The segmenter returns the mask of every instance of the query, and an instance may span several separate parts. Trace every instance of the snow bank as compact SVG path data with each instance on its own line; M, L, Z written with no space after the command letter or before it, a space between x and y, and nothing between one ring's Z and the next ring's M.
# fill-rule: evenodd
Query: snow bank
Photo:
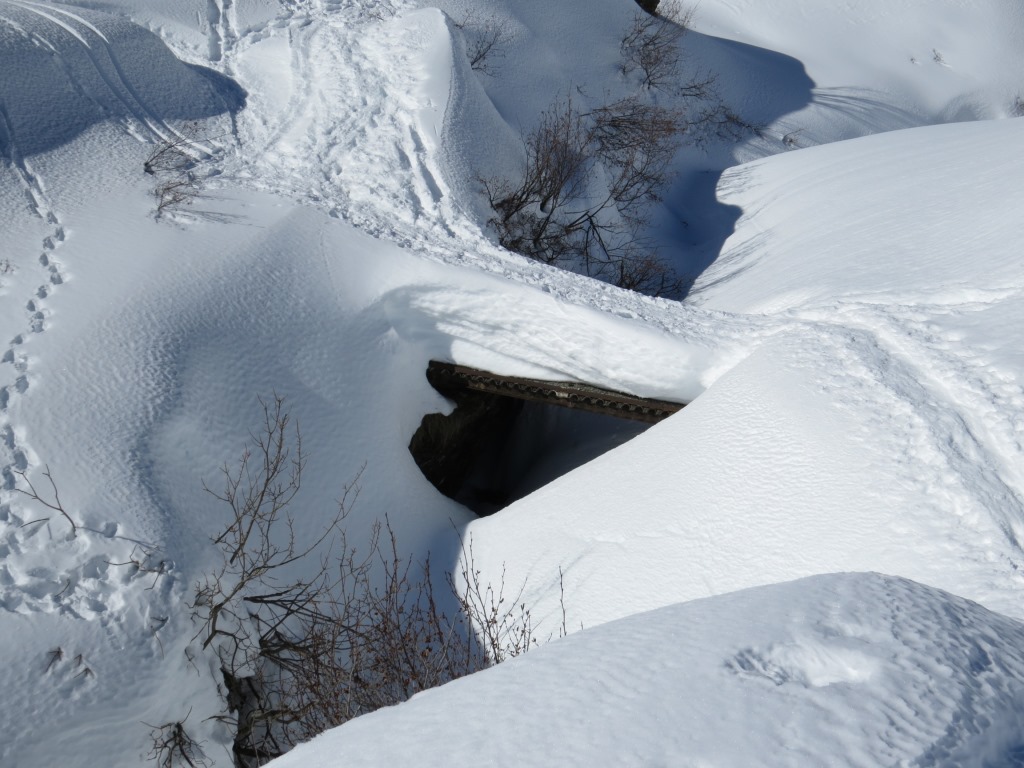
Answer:
M911 0L896 2L861 2L839 6L806 0L707 0L701 3L694 23L701 32L789 55L801 61L814 84L813 100L807 108L787 116L774 130L790 134L791 145L801 147L916 125L995 118L1013 114L1024 67L1018 59L1004 54L1019 48L1024 35L1024 12L1018 4L1004 0ZM742 77L742 73L730 68L725 78Z
M566 307L544 291L465 268L443 265L359 232L344 222L269 195L251 193L196 201L186 227L155 223L139 165L144 148L91 131L83 140L101 139L120 149L109 158L80 159L75 144L33 161L40 179L68 170L44 201L55 217L42 232L26 226L9 245L18 259L18 280L10 285L10 340L0 391L3 397L0 601L9 635L5 683L19 689L33 679L36 719L27 726L14 709L3 710L11 737L0 746L0 760L33 767L59 763L76 743L85 755L109 751L109 765L135 765L147 751L143 721L156 725L182 718L193 708L188 731L205 742L218 762L231 735L211 717L219 713L216 664L189 662L185 652L197 629L189 622L190 587L216 558L208 538L225 524L225 510L202 490L204 481L217 484L217 466L235 461L260 415L255 396L281 393L301 427L308 460L294 528L299 541L309 541L333 515L344 485L361 471L361 491L347 524L354 545L385 512L391 517L403 550L432 553L438 568L454 567L458 546L452 527L466 524L470 513L437 493L421 475L406 448L423 415L451 407L425 381L428 359L453 359L522 374L541 372L561 378L598 376L618 387L685 397L701 389L707 342L675 338L663 330L582 307ZM42 467L50 465L67 508L86 528L72 541L62 518L22 528L46 511L11 491L22 468L46 490ZM38 736L57 722L68 736L56 741ZM140 572L130 563L134 557L161 571ZM160 684L132 687L126 673ZM60 647L63 663L49 669L49 654ZM112 182L135 168L135 184Z
M851 574L823 576L665 608L571 636L490 670L419 695L407 703L362 717L323 735L272 763L274 768L403 765L739 766L878 765L911 764L978 766L1014 763L1020 759L1024 681L1023 626L966 601L909 581L884 576Z
M773 125L743 144L681 159L686 176L665 200L681 244L723 242L742 213L723 259L687 306L628 294L500 252L483 236L475 175L516 166L522 133L568 82L594 104L629 89L616 68L619 37L634 11L632 1L479 3L508 21L513 36L499 77L487 79L465 66L458 27L465 1L379 14L356 0L300 3L114 0L104 13L51 3L0 1L0 143L0 299L0 600L5 630L0 685L14 694L0 712L0 762L33 767L68 763L136 765L148 750L145 726L184 719L216 763L230 763L215 660L188 661L190 586L216 556L209 542L225 516L201 485L238 456L259 413L255 395L279 392L301 425L309 458L295 534L315 536L364 462L361 496L349 519L355 540L386 512L404 548L454 565L469 512L433 491L406 450L423 414L451 407L424 380L427 360L445 359L509 374L578 380L693 404L677 416L488 519L467 525L485 581L522 582L543 634L558 629L560 567L570 630L694 598L835 570L878 570L918 579L1018 616L1024 559L1024 356L1016 343L1024 316L1015 250L1017 123L927 129L792 154L730 171L715 199L714 182L724 164L788 147L782 121L817 97L812 142L942 119L979 81L984 115L995 114L1019 59L1018 11L1004 3L862 3L829 22L804 2L706 3L690 64L715 66L725 93ZM867 763L981 754L996 762L1015 754L1008 732L1017 694L1016 625L906 582L843 576L676 608L556 644L521 663L422 697L395 717L523 673L528 684L501 692L507 722L535 716L514 699L539 691L601 702L594 729L565 714L576 754L593 756L591 741L622 762L658 760L658 744L689 754L723 745L757 763L735 735L766 714L760 744L807 756L836 706L836 739ZM143 157L175 119L223 114L241 105L237 86L171 55L167 48L230 74L246 93L246 110L207 124L215 150L204 195L187 211L155 223ZM826 99L823 88L868 87L850 62L828 70L815 29L845 36L858 15L891 35L945 54L907 93ZM21 471L40 483L49 464L80 536L13 491ZM961 70L976 29L996 28L992 65ZM636 688L696 725L677 733L628 691ZM480 702L461 725L487 726L495 744L533 749L480 718ZM605 723L625 699L639 713L619 738ZM957 44L931 43L933 15L958 24ZM624 665L595 681L573 666L576 654L589 671L618 656ZM342 729L378 738L390 713ZM883 56L889 83L911 63ZM544 764L554 749L541 740L528 762ZM697 684L706 704L678 695ZM784 722L788 701L802 714ZM148 551L144 572L130 564Z
M1022 197L1017 180L1024 169L1024 121L1010 120L977 124L967 123L906 130L772 158L731 169L724 174L718 188L723 202L743 212L719 259L699 279L689 299L702 306L747 313L778 312L802 306L821 305L838 299L867 302L956 304L998 302L1024 287L1019 261L1017 215Z

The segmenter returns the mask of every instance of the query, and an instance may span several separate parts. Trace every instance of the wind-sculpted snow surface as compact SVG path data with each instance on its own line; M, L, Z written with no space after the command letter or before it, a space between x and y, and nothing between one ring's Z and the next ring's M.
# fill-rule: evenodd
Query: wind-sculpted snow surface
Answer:
M849 3L838 6L810 0L733 0L700 3L697 27L710 34L757 45L799 58L815 85L812 102L807 108L786 117L778 126L791 147L804 147L851 137L926 124L998 118L1014 114L1023 64L993 53L1018 47L1024 34L1024 8L1012 0L901 0Z
M731 169L724 174L719 187L721 198L744 212L717 262L699 279L690 299L700 305L735 312L778 312L805 307L824 307L836 301L884 304L996 304L1012 299L1024 286L1014 234L1020 197L1016 180L1024 168L1024 120L1008 120L928 127L865 138L768 159ZM898 162L901 173L893 176L893 162ZM763 290L769 280L775 289Z
M959 766L963 768L1018 764L1024 752L1022 705L1024 697L1024 626L974 604L910 581L872 574L827 575L708 599L638 615L563 639L497 668L420 695L399 707L371 714L324 735L270 765L279 768L402 765L717 766L721 767L838 765L871 768L882 765Z
M217 487L217 467L238 457L258 414L255 395L279 392L300 425L308 460L294 532L301 542L314 538L336 509L336 500L364 463L358 499L346 524L353 543L365 541L372 523L385 512L393 519L401 547L419 554L428 549L440 567L453 567L460 547L453 530L469 521L470 513L438 494L420 474L406 448L423 415L451 407L425 381L427 360L451 358L514 373L543 373L558 378L600 378L617 387L686 400L699 391L717 353L716 314L696 313L690 330L680 335L590 308L566 306L546 292L474 270L443 265L370 237L322 213L263 195L197 203L207 216L179 228L153 222L141 190L109 183L122 169L84 161L75 176L83 187L62 184L52 203L70 232L58 253L68 279L49 294L43 333L26 333L11 355L25 370L2 366L10 395L0 421L7 437L0 450L6 481L0 518L0 619L18 639L3 650L11 662L5 684L24 691L39 721L26 727L17 708L0 708L0 729L14 735L0 745L0 762L30 766L52 766L73 751L94 755L108 749L110 765L136 765L149 728L192 714L187 727L222 765L231 733L218 723L217 670L189 647L197 629L188 622L190 587L212 560L208 541L224 513L202 489L203 481ZM23 467L41 490L49 492L43 463L50 465L65 506L82 527L74 540L64 519L49 512L12 490ZM39 243L28 228L14 243L21 276L30 274ZM40 728L60 721L65 738L39 739ZM52 699L67 681L82 687L74 697ZM84 189L116 189L108 199L90 198ZM123 678L130 675L160 682L136 688ZM50 653L60 649L67 663L50 665ZM84 651L88 675L73 662ZM103 269L86 269L90 257L102 261Z

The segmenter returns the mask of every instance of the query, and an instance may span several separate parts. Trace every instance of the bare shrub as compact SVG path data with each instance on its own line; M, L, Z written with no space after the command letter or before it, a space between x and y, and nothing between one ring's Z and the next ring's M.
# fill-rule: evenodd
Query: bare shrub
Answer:
M542 115L538 125L525 139L526 157L520 182L503 179L481 180L495 215L490 221L502 246L543 262L575 270L637 290L662 296L679 290L680 282L645 240L642 233L647 224L650 204L656 201L669 176L669 164L677 148L685 125L681 112L645 102L638 97L628 97L589 112L581 112L569 98L558 102Z
M304 740L357 716L405 701L416 693L472 673L525 652L535 643L530 613L519 596L506 598L503 581L497 588L481 583L479 570L465 564L458 577L446 574L443 589L450 588L452 592L439 595L428 556L421 564L400 556L393 528L388 523L374 542L370 559L357 559L350 552L341 563L341 586L325 612L306 621L301 632L309 640L308 651L288 673L283 698L293 712L302 714L289 722L285 729L289 743ZM451 614L441 606L441 598L455 606Z
M712 73L684 76L682 42L694 13L678 0L641 4L649 13L638 11L622 40L623 70L628 75L639 73L640 92L585 112L569 98L557 100L540 118L533 131L524 136L525 158L520 177L479 179L494 214L489 223L503 247L544 262L611 282L621 287L652 295L673 297L681 295L686 283L657 252L647 235L652 207L669 181L672 159L683 142L701 147L714 139L733 141L757 129L733 111L720 99ZM675 106L663 106L650 94L651 89L669 93Z
M177 210L185 206L191 205L201 192L201 185L199 181L190 171L180 176L164 181L156 187L155 194L157 201L156 214L158 218L173 210Z
M46 508L56 512L63 516L71 527L70 535L73 539L77 535L78 525L70 516L64 508L60 498L57 486L47 465L42 473L49 483L51 488L50 493L52 499L42 496L28 477L26 471L15 471L15 473L27 487L26 489L16 487L15 490ZM35 523L49 520L49 518L43 518L23 524L26 526Z
M392 0L369 0L369 2L364 2L361 7L362 15L366 18L374 21L381 22L393 18L399 11Z
M463 543L460 561L461 567L458 575L446 574L447 582L471 631L467 637L472 657L481 661L484 668L524 654L536 644L531 612L523 600L524 583L514 597L505 595L505 571L504 566L497 588L490 583L483 584L480 570L476 564L471 538L468 547Z
M694 11L679 0L666 0L660 7L659 14L637 12L621 43L622 69L627 76L637 73L641 88L667 92L686 105L684 130L688 141L699 146L713 138L734 141L752 132L757 133L759 128L747 121L728 107L718 93L715 76L707 72L684 73L683 40L693 20Z
M157 219L169 212L191 205L202 193L203 181L197 171L199 163L208 158L208 154L199 144L207 139L199 137L199 123L194 121L185 124L178 133L171 133L159 140L143 164L144 172L156 179L154 194L156 198L156 213Z
M504 58L504 50L511 38L511 34L508 21L493 15L481 20L475 11L469 11L461 21L455 23L456 28L462 31L466 39L466 52L472 69L491 76L495 75L497 71L496 59Z
M151 728L152 749L147 759L155 762L159 768L205 768L208 764L200 744L185 731L184 723L189 718L186 716L183 720L155 726L143 723Z
M236 735L234 748L238 759L261 759L284 752L276 741L277 693L262 682L265 670L287 666L294 654L302 655L301 639L290 636L290 624L304 616L317 614L329 593L328 560L314 554L336 529L344 513L344 505L317 539L303 548L296 544L293 519L288 509L299 490L304 463L300 433L284 409L284 399L275 395L271 401L260 400L264 420L235 468L223 466L223 490L204 489L231 509L229 524L213 541L224 553L220 566L196 584L192 609L204 649L213 647L220 661L228 691L228 705L235 714Z
M222 718L235 728L234 753L239 766L255 766L287 751L294 744L359 715L406 700L417 692L454 679L528 650L533 641L529 612L520 599L507 600L502 586L482 585L469 548L467 565L457 579L449 575L435 584L428 555L420 564L402 555L391 523L374 526L367 547L350 547L343 523L359 491L356 481L346 487L336 515L308 547L296 544L290 507L300 488L304 463L299 430L292 423L281 398L277 396L262 402L263 422L235 468L224 467L224 491L209 491L231 509L229 525L214 541L224 555L220 567L196 584L193 612L203 647L216 653L223 674L229 713Z
M680 66L683 54L681 44L692 22L693 10L684 6L679 0L667 0L659 5L660 12L638 12L634 15L633 22L621 42L622 66L625 74L639 73L642 85L648 89L670 90L678 85Z

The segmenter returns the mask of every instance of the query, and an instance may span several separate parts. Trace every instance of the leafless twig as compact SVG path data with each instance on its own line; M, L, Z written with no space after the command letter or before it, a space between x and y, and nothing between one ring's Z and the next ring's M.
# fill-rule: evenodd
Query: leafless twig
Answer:
M208 765L200 744L186 731L184 725L191 713L191 708L186 717L179 721L170 722L157 726L143 722L151 730L152 748L148 759L156 762L159 768L181 768L186 765L190 768L203 768Z
M462 31L466 39L466 52L472 69L494 77L497 71L496 59L504 58L504 50L511 38L509 21L492 15L481 21L475 11L469 11L455 26Z
M24 471L15 471L16 475L20 477L28 487L28 491L22 488L15 488L15 490L47 508L61 514L71 526L73 537L77 535L78 526L66 511L60 499L57 486L47 465L42 474L50 483L52 495L52 501L42 497Z
M527 650L533 642L528 612L519 597L508 599L503 585L483 585L469 546L461 575L436 581L454 588L437 592L428 554L421 563L403 555L388 517L373 528L367 545L350 548L343 523L359 491L357 481L346 486L336 515L312 544L300 547L295 540L289 508L299 493L304 462L300 434L278 395L268 401L261 401L264 420L236 466L223 468L224 490L208 491L232 510L227 528L213 540L224 556L221 565L196 585L193 613L202 647L216 653L224 678L229 714L217 718L235 727L234 756L241 767L257 766L330 727L379 708L403 701L419 691L441 684ZM301 563L300 578L284 578L285 566ZM320 546L330 537L337 560L329 561Z

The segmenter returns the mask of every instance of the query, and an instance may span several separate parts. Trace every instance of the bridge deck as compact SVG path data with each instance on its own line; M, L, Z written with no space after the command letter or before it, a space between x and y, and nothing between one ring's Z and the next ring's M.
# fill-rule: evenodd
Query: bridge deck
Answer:
M442 394L467 390L595 412L654 424L679 411L686 404L641 397L574 382L556 382L496 375L486 371L430 360L427 371L428 381Z

